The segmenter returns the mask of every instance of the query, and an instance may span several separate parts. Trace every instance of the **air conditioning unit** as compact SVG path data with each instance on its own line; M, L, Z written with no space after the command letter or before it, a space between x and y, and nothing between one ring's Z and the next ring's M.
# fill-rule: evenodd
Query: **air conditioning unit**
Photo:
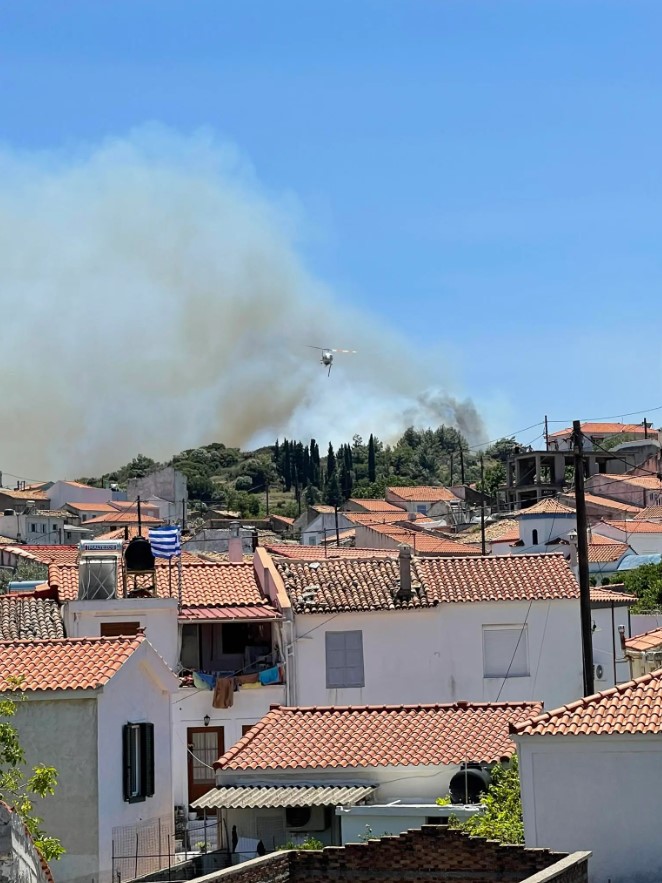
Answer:
M325 807L319 806L312 807L290 807L286 808L286 829L290 831L311 832L315 831L319 832L324 830L328 827Z
M597 681L605 681L605 673L603 665L597 663L594 667L594 679Z

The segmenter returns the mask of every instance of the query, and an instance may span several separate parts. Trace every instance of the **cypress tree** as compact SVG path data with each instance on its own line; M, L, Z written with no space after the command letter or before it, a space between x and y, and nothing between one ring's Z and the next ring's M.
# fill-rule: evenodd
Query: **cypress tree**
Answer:
M368 450L368 480L372 483L376 481L376 467L375 444L373 435L371 434L369 439Z
M282 475L286 492L290 492L292 485L292 468L290 442L284 438L283 446Z
M335 472L336 468L336 458L333 447L331 443L329 443L327 458L327 485L330 481L332 476Z

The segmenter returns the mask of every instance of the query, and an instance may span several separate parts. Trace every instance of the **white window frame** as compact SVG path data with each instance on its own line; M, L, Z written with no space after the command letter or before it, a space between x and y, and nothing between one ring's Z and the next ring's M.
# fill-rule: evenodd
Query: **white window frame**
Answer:
M530 677L530 666L528 640L528 626L526 622L517 624L497 624L483 625L482 629L483 649L483 678L488 679L497 679L501 680L515 678ZM514 648L510 654L508 663L503 666L488 666L487 636L496 632L504 632L506 631L516 633ZM523 655L523 662L517 659L519 654Z

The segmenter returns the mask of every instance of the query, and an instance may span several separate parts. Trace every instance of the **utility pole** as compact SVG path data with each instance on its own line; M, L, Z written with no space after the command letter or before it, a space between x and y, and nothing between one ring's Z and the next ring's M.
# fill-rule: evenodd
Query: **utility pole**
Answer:
M270 513L269 508L269 480L267 479L265 483L266 499L266 514L268 517Z
M452 451L450 454L450 483L451 487L453 486L454 472L454 456Z
M464 461L462 444L460 444L459 455L460 453L460 462L461 484L463 485L465 484L465 480Z
M141 499L139 494L137 497L137 506L138 528L138 536L142 536L142 532L141 509Z
M481 493L481 539L482 555L486 555L485 519L485 496L484 473L484 464L483 455L481 451L480 458L480 471Z
M649 425L646 418L644 418L643 424L644 432L644 436L646 440L648 437L648 429Z
M584 691L584 695L588 696L594 694L594 678L592 636L592 624L590 595L586 503L585 499L583 441L580 421L576 420L573 424L575 491L577 535L578 577L579 581Z
M549 448L549 435L548 418L545 414L544 421L544 429L545 447L547 451Z

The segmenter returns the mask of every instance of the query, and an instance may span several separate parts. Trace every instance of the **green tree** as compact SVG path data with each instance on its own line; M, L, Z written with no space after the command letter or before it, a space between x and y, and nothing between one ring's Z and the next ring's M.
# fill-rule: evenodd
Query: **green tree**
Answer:
M336 469L336 457L334 451L333 446L330 442L329 444L327 456L327 466L326 470L327 476L327 483L331 477L334 473Z
M491 770L492 779L487 791L481 798L486 810L481 814L477 814L464 821L451 820L451 825L473 835L496 840L502 843L519 844L524 842L524 832L518 761L517 755L513 755L508 766L497 765Z
M321 495L319 489L314 485L309 482L305 489L304 495L304 499L306 506L313 506L320 502Z
M482 488L478 483L479 490L491 497L495 497L499 488L504 485L506 477L505 468L501 462L496 462L484 467L484 484Z
M375 442L372 433L369 438L368 449L368 481L372 483L376 482L376 463Z
M654 610L662 608L662 564L645 564L631 571L626 571L623 576L623 581L626 591L636 595L639 599L631 610L636 613Z
M21 678L6 678L7 683L17 692L12 696L4 696L0 701L0 799L14 809L21 818L43 856L47 861L58 859L65 851L59 839L47 835L41 828L42 819L34 814L35 801L54 794L57 783L57 772L54 768L39 764L27 772L25 754L20 742L18 731L11 721L16 713L18 704L23 698L20 689Z
M238 491L246 491L250 490L253 485L253 479L248 475L240 475L235 482L235 489Z

